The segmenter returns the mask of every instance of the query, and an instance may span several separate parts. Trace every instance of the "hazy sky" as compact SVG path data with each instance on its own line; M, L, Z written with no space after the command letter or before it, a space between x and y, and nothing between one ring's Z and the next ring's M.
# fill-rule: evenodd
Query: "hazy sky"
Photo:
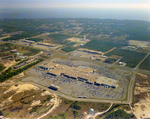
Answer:
M97 18L106 19L104 18L111 19L120 19L143 20L150 21L150 0L0 0L0 19L7 18Z
M77 8L79 7L90 8L94 7L101 8L143 8L150 9L150 0L0 0L0 8L17 8L22 7L26 8L33 7L43 8L50 7L73 7Z

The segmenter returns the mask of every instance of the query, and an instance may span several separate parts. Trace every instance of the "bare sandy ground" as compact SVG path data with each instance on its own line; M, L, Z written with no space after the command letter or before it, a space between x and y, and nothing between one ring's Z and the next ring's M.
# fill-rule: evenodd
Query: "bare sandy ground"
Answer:
M53 103L54 104L52 108L47 112L36 119L40 119L46 116L52 112L52 111L58 107L61 101L56 94L54 94L54 98L51 99L51 103Z
M8 90L3 93L6 93L12 91L16 91L16 93L15 94L29 90L34 89L35 90L39 90L39 88L31 84L22 84L15 86L16 85L11 86Z
M108 110L112 107L113 103L111 103L110 107L106 110L102 112L98 112L93 115L90 114L85 116L85 119L94 119L99 115L103 115L101 114L108 112L106 111L110 111Z
M48 91L43 91L45 92L41 93L41 96L51 95L52 94Z

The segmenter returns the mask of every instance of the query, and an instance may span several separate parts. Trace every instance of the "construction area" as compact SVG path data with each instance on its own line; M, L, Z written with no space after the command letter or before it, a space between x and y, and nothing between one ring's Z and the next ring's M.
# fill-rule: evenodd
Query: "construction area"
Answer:
M111 70L107 67L99 66L95 64L83 61L73 61L65 59L55 58L53 58L45 61L34 67L26 71L26 72L29 76L26 77L21 80L27 82L29 81L37 83L45 86L53 90L68 96L76 98L80 98L109 99L122 100L126 98L127 86L129 82L120 76L114 71Z

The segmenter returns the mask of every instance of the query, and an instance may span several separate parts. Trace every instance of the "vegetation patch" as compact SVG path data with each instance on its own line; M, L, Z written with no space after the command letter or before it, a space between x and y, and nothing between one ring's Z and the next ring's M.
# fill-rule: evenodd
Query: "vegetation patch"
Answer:
M16 70L10 71L12 72L7 72L7 69L6 71L1 73L0 78L0 82L3 82L8 79L11 78L16 75L31 67L34 65L35 65L40 62L44 60L43 59L39 59L39 60L28 65L23 67Z
M77 105L77 101L73 102L70 106L71 107L74 109L79 110L81 109L81 106Z
M4 64L0 64L0 71L4 70L6 68L2 65Z
M68 46L72 46L76 44L76 42L70 42L66 44Z
M48 119L68 119L66 114L64 113L58 113L58 116L54 116L54 118L52 114Z
M52 34L47 37L49 37L53 39L52 41L57 44L65 44L69 41L66 41L66 39L72 37L70 35L58 34Z
M25 62L29 60L29 58L25 59L21 61L16 65L18 65Z
M145 62L141 62L143 63L139 66L140 69L149 70L150 70L150 54L144 61Z
M30 114L37 111L37 109L38 109L42 106L40 105L36 105L38 106L34 106L30 112Z
M127 114L124 110L118 109L120 110L115 111L110 114L104 117L106 118L103 119L128 119L132 118L133 119L134 118L135 119L133 114Z
M43 39L39 38L29 38L25 40L29 40L37 42L43 41Z
M103 62L111 64L115 62L116 62L116 60L111 58L108 58Z
M0 112L0 116L3 115L3 111L1 109Z
M115 47L121 47L125 45L123 44L119 44L111 42L106 42L99 40L91 40L90 42L86 43L83 47L83 48L87 48L88 49L100 51L105 52Z
M126 50L120 49L114 49L114 50L106 54L107 55L109 56L114 55L122 56L123 58L119 61L124 62L128 63L127 64L127 66L134 68L144 57L145 55L146 57L146 53L144 53L133 51Z
M14 35L8 38L2 39L3 41L16 40L22 39L30 37L37 35L39 35L43 32L38 32L35 30L31 31L27 31L20 34Z
M77 47L73 47L69 46L62 49L62 50L66 52L70 52L75 50L79 48Z

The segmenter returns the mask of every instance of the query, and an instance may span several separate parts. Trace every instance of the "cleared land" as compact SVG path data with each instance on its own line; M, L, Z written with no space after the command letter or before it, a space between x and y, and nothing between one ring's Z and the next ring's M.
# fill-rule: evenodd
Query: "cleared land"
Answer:
M55 96L49 92L45 90L43 90L37 87L30 84L21 84L17 85L18 84L11 86L1 86L0 89L0 100L1 104L0 105L0 109L3 113L3 116L13 118L31 118L31 119L36 117L36 118L43 114L52 108L54 104L53 99L54 101ZM58 103L59 105L59 100Z
M149 112L150 108L150 99L149 101L150 93L150 79L149 81L150 76L148 75L149 76L145 75L145 76L141 74L139 75L137 75L136 78L135 86L134 95L134 101L132 105L130 106L132 106L132 110L134 114L136 117L137 118L149 118L150 116Z

